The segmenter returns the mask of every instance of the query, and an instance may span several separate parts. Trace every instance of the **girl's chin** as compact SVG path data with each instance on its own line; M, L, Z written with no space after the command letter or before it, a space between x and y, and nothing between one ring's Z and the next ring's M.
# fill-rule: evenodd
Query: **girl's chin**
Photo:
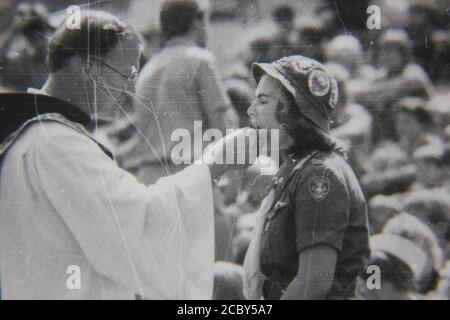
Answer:
M250 126L250 128L257 130L266 129L268 128L257 125L253 123L251 123Z

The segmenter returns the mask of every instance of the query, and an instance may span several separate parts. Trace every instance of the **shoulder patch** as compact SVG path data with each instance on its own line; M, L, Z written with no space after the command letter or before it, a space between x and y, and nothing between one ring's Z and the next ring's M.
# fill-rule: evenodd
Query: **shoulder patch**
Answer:
M311 196L316 202L320 202L324 200L327 196L329 193L331 185L330 184L330 180L327 178L323 176L312 176L308 181L308 189Z

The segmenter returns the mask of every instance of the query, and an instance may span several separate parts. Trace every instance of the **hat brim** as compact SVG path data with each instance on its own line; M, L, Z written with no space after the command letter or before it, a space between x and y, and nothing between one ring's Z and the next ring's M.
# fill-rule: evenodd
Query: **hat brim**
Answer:
M282 73L281 73L274 67L270 64L266 63L253 63L252 66L252 73L254 80L258 83L259 83L263 75L266 74L273 78L274 78L281 82L282 85L291 93L294 98L296 98L297 92L295 88L292 85L285 77Z

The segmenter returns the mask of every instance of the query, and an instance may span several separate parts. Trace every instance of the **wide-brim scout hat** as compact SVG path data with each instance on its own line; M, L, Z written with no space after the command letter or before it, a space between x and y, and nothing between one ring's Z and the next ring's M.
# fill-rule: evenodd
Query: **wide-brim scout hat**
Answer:
M328 73L323 65L315 60L298 55L283 58L272 63L254 63L252 66L252 73L255 80L259 82L262 76L266 74L278 80L288 91L295 99L301 113L319 128L327 132L330 130L331 114L335 111L338 100L338 88L337 81ZM308 102L304 104L304 99Z

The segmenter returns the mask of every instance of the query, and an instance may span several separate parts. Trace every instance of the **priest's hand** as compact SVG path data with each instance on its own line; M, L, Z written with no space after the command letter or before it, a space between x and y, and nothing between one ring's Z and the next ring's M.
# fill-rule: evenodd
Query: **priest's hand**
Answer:
M219 140L208 147L203 154L202 159L199 159L196 163L208 164L213 179L218 179L227 170L240 169L244 169L254 163L258 155L258 137L256 129L244 128L243 129L239 129Z

